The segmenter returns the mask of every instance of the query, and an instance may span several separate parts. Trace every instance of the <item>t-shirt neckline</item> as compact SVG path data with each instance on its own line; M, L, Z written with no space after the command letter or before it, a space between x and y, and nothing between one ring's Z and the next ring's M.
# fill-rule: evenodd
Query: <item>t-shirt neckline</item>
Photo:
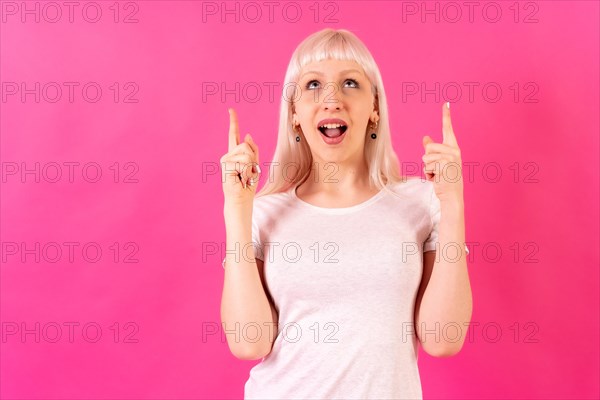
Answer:
M352 206L346 207L329 208L317 206L309 203L299 198L296 193L297 185L294 185L289 191L290 196L297 202L307 208L326 214L345 214L355 212L360 210L374 203L381 198L386 194L386 189L382 189L376 194L370 198L361 203Z

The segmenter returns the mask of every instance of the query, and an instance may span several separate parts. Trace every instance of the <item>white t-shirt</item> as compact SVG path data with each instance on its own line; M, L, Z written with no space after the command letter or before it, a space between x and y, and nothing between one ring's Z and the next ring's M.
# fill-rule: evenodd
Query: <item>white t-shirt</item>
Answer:
M264 261L266 289L272 298L279 315L279 330L270 353L251 369L245 388L244 399L422 399L422 393L417 361L419 343L413 325L415 302L422 275L423 252L434 250L438 235L437 228L440 216L440 203L433 189L433 183L417 176L387 187L402 197L398 198L383 190L368 200L352 207L336 208L317 207L298 198L294 189L254 199L252 235L256 257ZM247 334L253 337L257 329L247 329ZM269 326L260 332L268 334Z

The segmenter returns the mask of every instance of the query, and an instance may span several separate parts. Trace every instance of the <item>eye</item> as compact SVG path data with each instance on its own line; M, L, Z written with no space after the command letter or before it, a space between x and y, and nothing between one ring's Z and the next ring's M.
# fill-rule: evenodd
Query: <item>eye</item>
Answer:
M318 83L318 81L316 80L313 80L309 81L306 85L306 89L311 89L311 85L313 82Z
M344 82L351 82L355 85L354 87L358 88L359 86L358 82L356 80L352 79L348 79Z
M347 79L346 78L345 83L351 83L352 86L350 86L354 88L358 88L360 87L358 83L355 79ZM317 87L312 87L310 86L314 83L319 83L319 81L315 80L310 80L306 85L306 89L313 89Z

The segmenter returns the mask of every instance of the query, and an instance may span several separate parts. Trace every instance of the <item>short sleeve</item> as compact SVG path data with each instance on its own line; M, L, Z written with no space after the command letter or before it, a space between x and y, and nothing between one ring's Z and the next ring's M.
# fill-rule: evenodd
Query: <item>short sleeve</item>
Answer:
M440 202L433 189L433 185L432 183L429 199L429 212L431 223L431 228L430 233L424 244L423 252L432 251L436 251L436 245L438 241L438 231L439 223L441 215L441 207Z
M264 261L264 258L262 242L260 238L260 231L256 219L253 214L252 223L252 241L254 249L255 258L259 259Z
M440 222L440 218L442 215L440 200L436 195L432 183L431 188L431 192L429 204L429 215L431 218L431 231L429 234L429 236L423 245L423 252L432 251L436 251L436 247L438 240L439 235L438 232ZM468 255L469 253L469 249L465 243L465 250Z
M441 216L441 205L439 199L435 193L433 189L433 185L431 185L432 188L430 198L430 205L429 210L431 222L431 230L429 235L424 244L423 252L436 251L436 245L438 241L439 233L439 224ZM469 248L465 245L466 254L469 254Z

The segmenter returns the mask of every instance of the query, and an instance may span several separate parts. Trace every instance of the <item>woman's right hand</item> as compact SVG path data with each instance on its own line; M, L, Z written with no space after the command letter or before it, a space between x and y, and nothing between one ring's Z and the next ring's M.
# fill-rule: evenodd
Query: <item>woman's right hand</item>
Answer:
M220 158L220 162L222 174L223 191L226 203L237 206L245 205L251 205L258 185L258 180L260 175L259 158L259 151L258 147L249 134L245 135L244 142L240 143L240 136L237 115L234 109L230 107L229 111L230 119L228 152Z

